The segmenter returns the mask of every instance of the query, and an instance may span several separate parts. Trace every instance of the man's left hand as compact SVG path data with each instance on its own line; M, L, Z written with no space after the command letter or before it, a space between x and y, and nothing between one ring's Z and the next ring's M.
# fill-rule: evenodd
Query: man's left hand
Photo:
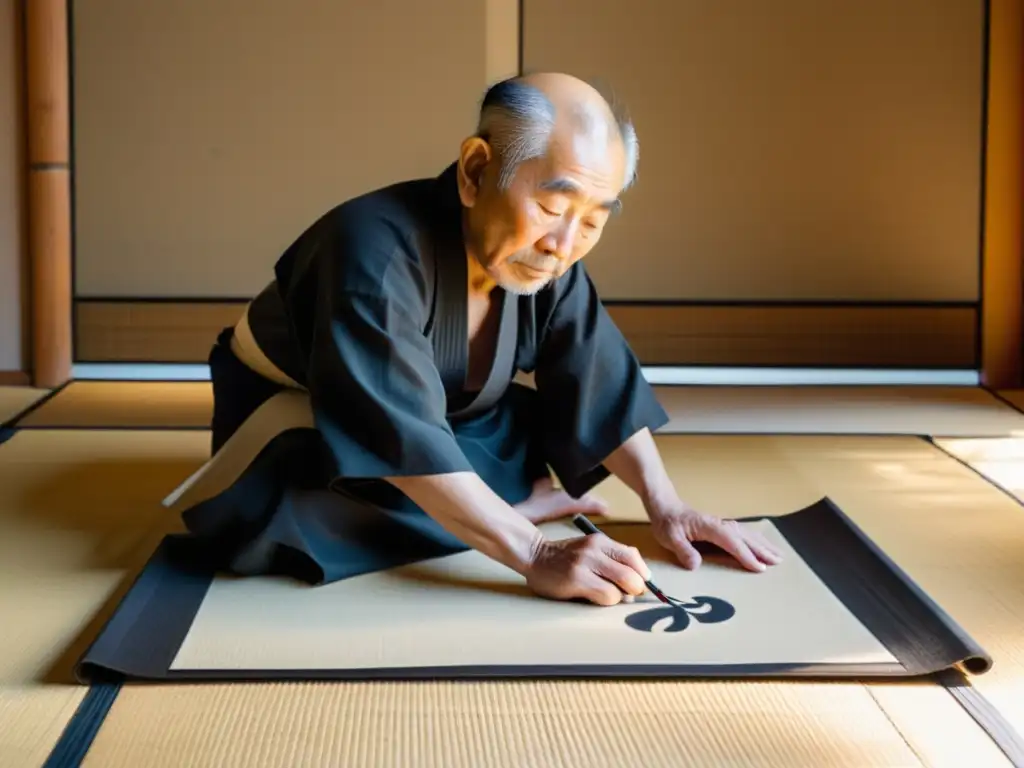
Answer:
M732 556L746 569L757 572L764 571L767 567L781 562L781 554L758 533L732 520L726 520L697 512L688 508L650 514L652 530L657 541L676 556L684 568L693 570L701 564L702 557L692 543L701 541L716 545Z

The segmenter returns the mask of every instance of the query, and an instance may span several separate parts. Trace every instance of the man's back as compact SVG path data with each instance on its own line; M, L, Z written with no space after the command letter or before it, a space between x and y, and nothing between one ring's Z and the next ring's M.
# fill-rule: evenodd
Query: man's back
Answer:
M283 253L274 266L274 278L248 307L247 326L260 350L292 380L305 387L318 311L326 311L326 304L357 297L399 306L426 329L429 322L433 295L435 259L440 246L458 235L458 210L442 192L437 177L404 181L382 187L338 204L314 221Z

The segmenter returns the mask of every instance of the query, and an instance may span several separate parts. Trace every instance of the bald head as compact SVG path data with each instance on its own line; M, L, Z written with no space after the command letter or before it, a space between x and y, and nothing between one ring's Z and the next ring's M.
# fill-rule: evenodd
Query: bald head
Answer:
M590 141L598 151L623 153L623 189L628 187L635 181L639 149L635 131L628 117L618 109L594 86L576 77L564 73L546 72L518 76L495 84L486 92L481 106L477 135L488 141L493 147L500 165L500 185L507 189L522 163L544 156L550 149L553 142L579 140Z
M485 273L490 282L516 294L535 293L564 274L596 245L610 216L619 209L619 196L635 179L638 150L632 124L593 86L572 76L556 73L541 73L517 77L495 84L484 96L477 133L463 142L458 166L459 192L464 208L464 234L471 265Z
M541 93L555 106L556 110L573 111L587 111L596 116L600 113L609 120L613 120L612 110L604 96L592 85L576 77L562 73L534 73L513 78L513 81L524 87L534 88Z

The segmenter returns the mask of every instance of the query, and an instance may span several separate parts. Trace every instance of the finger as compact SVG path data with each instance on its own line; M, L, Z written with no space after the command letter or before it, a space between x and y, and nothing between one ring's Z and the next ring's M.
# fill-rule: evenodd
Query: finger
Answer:
M744 530L741 524L734 523L741 530L741 534L747 545L756 556L763 562L774 565L782 561L782 554L776 547L760 534L755 531L749 530Z
M682 566L689 570L695 570L701 565L702 561L701 555L682 531L677 528L669 533L669 541L673 552Z
M738 530L738 526L720 523L709 525L710 529L703 538L719 546L734 557L743 567L753 571L764 571L766 566L755 556Z
M640 576L642 580L649 579L651 575L650 570L636 547L623 545L608 538L604 552L607 556L636 572Z
M742 531L742 537L751 548L763 552L770 557L780 562L782 559L782 553L775 545L770 542L756 530L745 525L737 520L725 520L725 522Z
M588 576L583 579L584 583L580 591L582 597L600 606L614 606L621 602L624 596L622 590L611 582L602 578L592 571Z
M635 569L611 557L604 557L595 565L594 572L616 586L624 593L630 595L641 595L647 590L643 579Z
M759 538L748 537L746 540L747 545L759 560L770 565L778 565L782 560L782 555L769 544Z

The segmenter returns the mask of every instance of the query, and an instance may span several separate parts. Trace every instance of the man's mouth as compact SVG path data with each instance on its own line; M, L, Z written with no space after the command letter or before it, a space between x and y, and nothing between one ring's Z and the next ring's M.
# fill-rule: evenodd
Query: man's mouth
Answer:
M550 271L544 270L538 268L522 262L518 262L517 264L522 270L532 277L543 278L549 277L552 273Z

